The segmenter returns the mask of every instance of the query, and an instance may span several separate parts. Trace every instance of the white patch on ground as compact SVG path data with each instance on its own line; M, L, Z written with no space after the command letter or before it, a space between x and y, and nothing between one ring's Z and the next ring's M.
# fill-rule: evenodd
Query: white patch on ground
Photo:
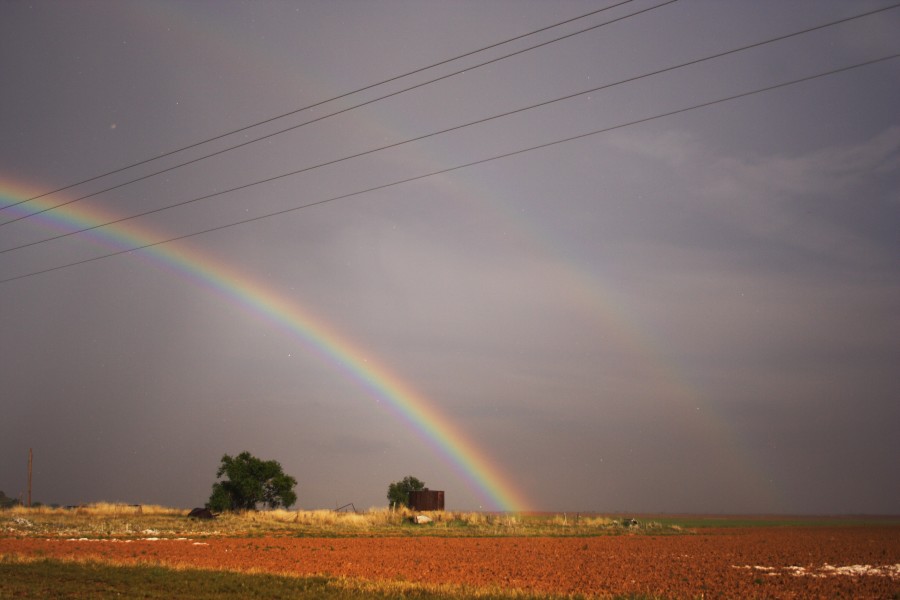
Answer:
M83 538L69 538L64 541L71 542L95 542L118 543L132 543L136 541L149 541L153 542L158 541L193 541L193 538L178 537L180 538L170 538L148 537L132 539L122 539L114 538L110 539L90 538ZM55 541L47 537L46 537L46 541Z
M854 577L869 576L888 577L892 579L900 579L900 564L876 566L868 565L858 565L836 566L826 563L820 568L809 568L798 566L791 566L781 567L781 574L776 567L743 565L732 565L732 568L761 571L767 572L770 576L782 574L786 574L797 577L804 577L823 578L831 576L850 576Z

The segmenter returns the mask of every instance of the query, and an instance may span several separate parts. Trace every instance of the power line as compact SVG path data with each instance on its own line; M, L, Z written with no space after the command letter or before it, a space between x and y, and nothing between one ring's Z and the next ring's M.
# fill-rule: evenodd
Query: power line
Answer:
M678 1L676 0L667 0L661 4L602 23L526 48L471 66L453 72L349 107L240 143L209 154L204 155L94 192L0 223L0 227L69 205L167 172L258 142L343 113L432 84L523 53L632 17ZM44 196L37 196L29 200L24 200L2 208L7 208Z
M725 51L715 54L599 86L535 104L469 122L350 155L227 189L151 210L35 241L0 250L0 254L22 249L111 225L120 223L244 189L317 169L374 153L487 122L570 99L586 94L599 92L610 88L701 63L801 35L900 6L899 3L892 6L845 18Z
M0 207L0 211L24 203L50 195L148 163L225 137L305 111L403 78L418 73L533 35L597 14L628 3L634 0L623 0L614 4L510 38L401 74L306 106L241 127L195 143L162 153L156 156L133 163L44 193L15 203Z
M352 197L368 193L494 161L620 129L703 108L769 91L774 90L890 60L900 57L900 53L886 56L800 78L713 100L683 108L557 140L443 169L346 194L234 222L179 236L45 269L0 280L0 284L18 280L153 247L229 228Z

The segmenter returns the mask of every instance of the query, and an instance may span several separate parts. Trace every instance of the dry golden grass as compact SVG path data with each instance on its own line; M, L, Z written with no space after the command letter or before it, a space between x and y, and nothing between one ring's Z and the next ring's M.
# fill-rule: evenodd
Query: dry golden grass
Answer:
M599 535L629 532L652 531L656 533L676 533L676 527L645 522L636 527L625 526L622 520L595 516L565 515L524 516L507 514L443 511L422 513L432 520L425 524L414 524L411 519L416 514L406 508L397 510L374 508L364 512L337 512L330 510L279 510L224 513L212 520L187 519L188 510L149 505L138 506L109 503L97 503L72 509L40 507L34 508L17 507L0 511L0 535L35 537L176 537L279 535L314 536L350 536L354 535L407 536L415 535L438 536L548 536Z
M563 514L561 515L555 515L550 518L550 524L561 527L585 527L589 528L615 526L619 521L606 517L583 517L579 515L573 515Z
M80 515L105 516L112 515L143 515L147 516L170 515L180 515L185 514L184 510L154 505L133 505L117 503L99 502L73 508L51 507L43 506L28 508L19 505L4 510L9 514L24 516L33 515L69 515L73 514Z

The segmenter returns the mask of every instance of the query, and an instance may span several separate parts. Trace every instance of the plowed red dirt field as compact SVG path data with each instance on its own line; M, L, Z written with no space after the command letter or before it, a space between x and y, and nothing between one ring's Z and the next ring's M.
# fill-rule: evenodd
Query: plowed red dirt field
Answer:
M253 570L301 575L322 574L368 579L510 588L549 593L576 593L598 596L634 593L655 594L677 598L900 598L900 527L761 527L744 529L699 530L694 534L670 536L630 535L576 538L452 538L430 537L400 538L257 538L141 539L108 541L0 538L0 554L86 558L124 562L155 562L212 569Z

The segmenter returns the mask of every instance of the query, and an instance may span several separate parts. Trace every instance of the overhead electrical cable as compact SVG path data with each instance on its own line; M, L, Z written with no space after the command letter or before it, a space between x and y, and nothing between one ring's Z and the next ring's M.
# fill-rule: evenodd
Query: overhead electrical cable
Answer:
M337 196L213 227L207 229L121 250L114 252L0 280L0 285L14 281L149 248L237 226L360 195L498 160L620 129L699 109L813 80L894 59L900 58L900 52L878 58L784 82L666 112L616 125L497 155L455 166Z
M2 222L0 227L69 205L161 174L240 148L313 123L319 122L331 117L349 112L358 108L420 88L473 70L580 34L674 3L679 0L667 0L660 4L608 21L523 49L474 65L444 75L406 88L401 89L289 127L195 158L91 193ZM15 204L7 205L5 209L27 201L23 201ZM36 199L43 196L38 196L31 199Z
M434 63L407 72L330 98L223 133L176 149L164 152L153 157L129 164L125 166L99 174L18 202L0 207L0 211L24 203L50 195L148 163L190 149L305 111L415 74L521 39L600 13L634 1L635 0L622 0L614 4L534 30Z
M783 35L686 62L599 86L538 103L422 135L299 169L223 190L102 223L4 249L0 249L0 254L14 251L142 217L263 184L371 154L469 127L574 98L580 96L605 90L610 88L690 66L798 36L813 31L840 24L873 14L869 12L809 28L789 34ZM898 2L893 8L900 6Z

